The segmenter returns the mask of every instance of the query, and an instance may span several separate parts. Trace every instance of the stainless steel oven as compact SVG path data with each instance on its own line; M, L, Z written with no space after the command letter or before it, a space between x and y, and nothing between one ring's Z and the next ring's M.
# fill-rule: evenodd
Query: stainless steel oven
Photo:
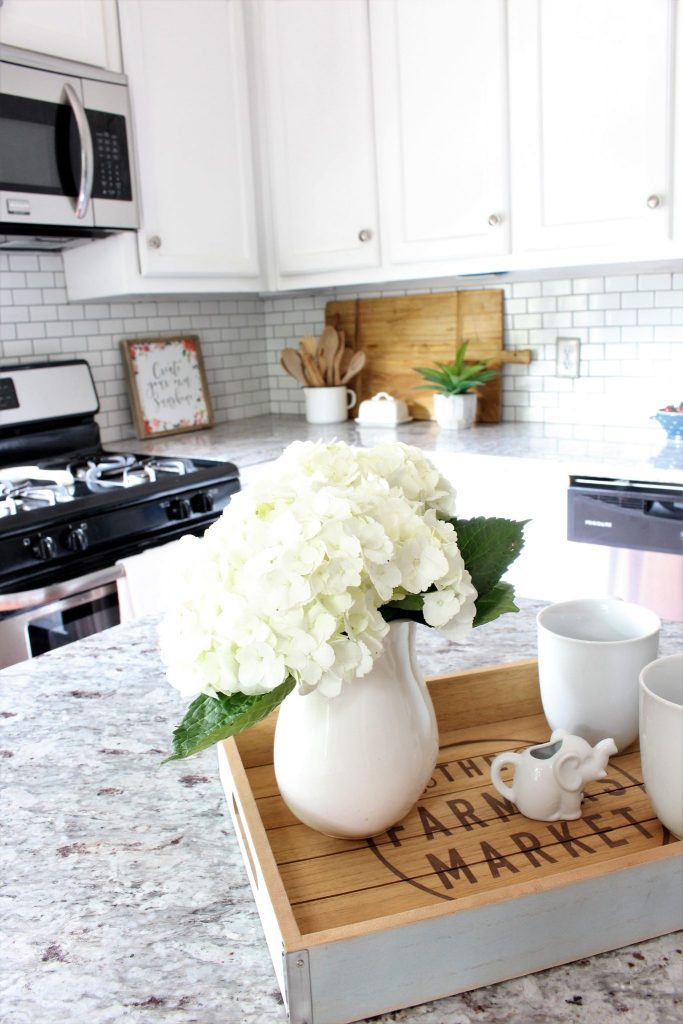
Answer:
M0 661L0 669L65 645L118 624L120 620L116 580L121 570L114 567L70 581L6 597L0 596Z
M83 359L53 363L26 364L0 369L0 669L116 624L120 620L116 581L122 572L121 561L165 544L187 533L201 534L216 519L240 487L239 472L231 462L110 452L101 447L95 416L99 405L89 366Z

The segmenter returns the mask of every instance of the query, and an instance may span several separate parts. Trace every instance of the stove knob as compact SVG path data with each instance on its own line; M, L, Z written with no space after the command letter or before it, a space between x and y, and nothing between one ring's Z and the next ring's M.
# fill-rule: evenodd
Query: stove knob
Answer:
M207 513L213 511L213 500L210 494L202 492L193 496L191 500L191 505L193 510L198 513Z
M49 560L55 558L57 553L57 548L54 539L50 536L39 536L32 547L32 551L36 559L43 560Z
M191 517L192 513L192 507L189 499L185 498L178 498L171 501L167 509L168 518L172 520L183 520Z
M88 539L85 527L79 526L70 530L66 536L65 545L67 549L73 552L77 552L86 550L88 546Z

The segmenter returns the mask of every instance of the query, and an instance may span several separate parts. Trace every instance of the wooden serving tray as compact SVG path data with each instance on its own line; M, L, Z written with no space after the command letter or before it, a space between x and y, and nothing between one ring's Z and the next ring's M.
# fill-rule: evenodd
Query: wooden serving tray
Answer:
M635 747L609 761L608 777L587 787L581 820L569 822L536 822L524 817L492 787L488 768L495 754L547 740L550 732L541 708L535 660L430 678L429 682L440 730L440 756L435 772L416 808L396 828L371 840L348 841L328 838L299 823L279 798L271 757L276 713L242 735L218 745L221 778L291 1024L340 1024L519 976L682 928L683 845L658 822L642 787L639 753Z

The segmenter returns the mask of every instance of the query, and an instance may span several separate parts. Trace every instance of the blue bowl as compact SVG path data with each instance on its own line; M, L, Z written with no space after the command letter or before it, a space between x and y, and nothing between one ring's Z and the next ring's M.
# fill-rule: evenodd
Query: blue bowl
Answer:
M662 426L666 433L668 439L676 443L683 443L683 413L658 411L653 418Z

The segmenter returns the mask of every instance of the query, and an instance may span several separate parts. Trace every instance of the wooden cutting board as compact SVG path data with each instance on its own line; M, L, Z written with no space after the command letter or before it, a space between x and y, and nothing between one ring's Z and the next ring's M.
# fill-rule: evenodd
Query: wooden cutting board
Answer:
M351 385L357 393L358 403L384 391L407 402L412 416L417 419L433 419L432 392L416 390L416 386L425 382L413 368L433 365L436 361L452 362L458 347L468 341L468 358L473 362L486 360L499 369L505 362L528 363L531 358L531 350L504 351L503 346L503 309L504 293L501 288L368 299L330 301L326 307L326 322L345 332L347 346L367 354L366 367ZM500 375L479 390L477 422L492 423L500 422L502 413L502 388Z

